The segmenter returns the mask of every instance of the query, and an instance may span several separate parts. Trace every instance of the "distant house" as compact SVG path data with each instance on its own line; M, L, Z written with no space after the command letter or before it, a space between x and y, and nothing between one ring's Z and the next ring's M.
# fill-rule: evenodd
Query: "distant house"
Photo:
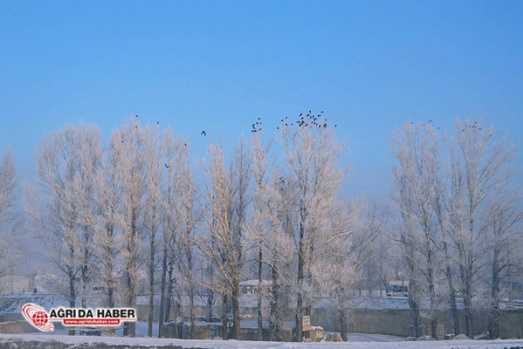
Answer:
M240 282L241 290L241 295L256 295L258 290L259 281L257 280L248 280ZM262 292L267 295L267 292L272 282L268 280L262 280Z

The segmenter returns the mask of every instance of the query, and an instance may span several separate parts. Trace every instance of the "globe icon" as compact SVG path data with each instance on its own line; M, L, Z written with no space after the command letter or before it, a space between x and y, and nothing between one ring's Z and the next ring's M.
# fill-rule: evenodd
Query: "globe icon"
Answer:
M43 311L39 310L34 313L32 317L33 323L37 326L41 326L45 325L48 321L48 315Z

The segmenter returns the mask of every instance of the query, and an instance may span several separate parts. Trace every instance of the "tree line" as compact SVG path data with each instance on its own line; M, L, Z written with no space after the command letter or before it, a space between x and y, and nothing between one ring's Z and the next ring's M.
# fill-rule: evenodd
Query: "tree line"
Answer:
M383 295L390 281L404 276L409 282L409 302L413 315L413 325L419 336L420 310L427 301L434 334L437 325L436 311L450 308L456 333L473 334L473 314L480 296L490 310L491 336L499 335L499 302L504 297L503 282L521 279L519 195L510 184L515 148L507 141L492 136L494 130L479 120L458 120L452 135L442 136L432 122L408 123L394 132L389 148L397 163L393 168L394 185L391 203L374 204L363 198L347 198L340 194L348 174L345 142L337 140L334 127L328 126L323 114L306 113L291 122L284 118L270 140L261 140L261 120L255 124L248 140L242 137L229 155L221 145L210 144L205 159L191 158L189 139L154 125L142 125L132 116L104 142L99 128L93 125L69 125L45 136L35 151L37 183L24 185L24 225L44 246L53 268L49 276L56 292L66 296L71 306L89 307L94 301L106 307L136 307L139 294L146 294L149 309L148 336L153 336L153 321L159 321L159 337L173 310L178 314L181 304L187 305L191 339L195 333L195 304L207 303L207 320L220 319L224 338L239 338L241 280L258 279L257 306L258 338L262 339L262 321L268 321L271 340L280 340L285 319L294 318L298 342L303 338L303 319L317 302L328 297L339 316L342 339L347 339L349 309L353 295ZM17 184L12 155L7 151L0 166L0 229L13 240L6 227L16 219L14 204ZM457 320L457 297L464 297L467 329L461 329ZM133 322L124 327L124 335L136 335ZM155 320L153 309L159 301L159 316Z

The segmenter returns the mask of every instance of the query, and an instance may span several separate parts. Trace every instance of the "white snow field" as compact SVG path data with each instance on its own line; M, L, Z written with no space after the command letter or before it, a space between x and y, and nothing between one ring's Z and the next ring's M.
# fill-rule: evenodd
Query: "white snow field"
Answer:
M240 341L232 340L192 340L145 338L76 336L60 335L49 335L37 333L29 334L0 334L0 344L13 341L29 341L48 342L55 341L65 343L73 347L86 343L96 349L96 343L103 343L110 345L144 346L151 348L166 346L171 344L186 348L215 348L222 349L245 348L260 349L279 348L284 349L289 348L335 349L341 348L360 349L477 349L498 349L523 348L523 339L503 340L457 340L435 341L382 341L387 339L377 335L354 334L349 338L350 342L291 343L273 342Z
M230 341L218 340L191 340L144 338L98 337L55 335L50 336L39 334L19 334L15 335L7 334L0 334L0 344L8 341L12 339L28 341L49 342L53 340L71 345L102 343L109 345L152 346L165 346L171 344L177 345L184 348L221 348L225 349L240 348L265 349L272 348L313 348L322 349L326 348L331 349L345 348L356 349L415 349L419 348L426 349L489 349L518 348L523 346L523 340L489 340L485 341L471 340L423 341L366 342L335 342L301 343L263 342L228 340Z

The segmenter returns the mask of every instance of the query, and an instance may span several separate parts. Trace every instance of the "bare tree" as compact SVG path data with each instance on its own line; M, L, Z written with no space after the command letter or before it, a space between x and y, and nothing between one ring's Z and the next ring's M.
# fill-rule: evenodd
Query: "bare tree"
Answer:
M329 216L329 230L336 233L330 235L319 247L322 257L317 260L312 267L317 279L320 283L320 289L330 294L339 319L341 339L347 341L348 326L347 309L352 290L354 290L360 278L358 274L361 267L372 258L370 247L377 234L378 228L373 216L370 221L363 218L367 207L366 203L360 200L356 200L351 204L340 202L337 207L332 209Z
M123 276L124 282L122 292L124 306L135 307L137 303L139 265L141 260L140 249L143 232L143 222L142 211L147 183L145 169L146 163L144 147L143 130L134 119L130 118L121 129L113 131L111 136L110 151L111 160L118 171L115 175L115 180L119 189L120 199L119 211L115 215L121 234L122 243L121 250L123 261ZM124 328L124 335L135 336L135 323L131 322L126 324Z
M336 141L334 135L334 128L328 127L325 119L320 115L313 115L309 113L293 127L285 123L280 128L286 159L287 184L294 186L297 196L299 217L295 239L297 255L297 272L296 285L297 289L296 310L296 341L303 341L303 326L304 304L305 300L309 313L312 300L310 290L313 282L311 268L317 243L321 238L325 238L326 217L337 195L339 187L344 176L344 171L339 167L339 163L343 148L343 144Z
M145 234L148 240L146 263L148 271L148 309L148 336L152 337L152 332L154 317L155 271L156 270L157 238L161 225L160 218L162 180L161 169L165 166L161 163L164 151L160 143L160 139L158 129L152 127L148 124L143 131L143 146L145 166L145 180L146 184L145 199L147 203L143 208Z
M212 210L206 210L206 224L211 236L199 238L198 244L201 253L214 262L225 284L219 285L217 283L205 285L224 295L223 302L227 310L227 297L231 297L232 304L233 320L232 338L239 339L240 329L239 299L241 275L243 263L243 252L242 241L243 227L248 200L246 191L249 183L250 167L248 160L248 153L244 142L242 139L235 150L235 155L228 173L225 168L222 150L215 146L210 146L211 163L207 169L208 181L206 185L207 198ZM225 309L223 319L225 327L227 324L227 311Z
M109 156L109 152L105 152L103 157L102 164L97 170L95 174L97 184L95 194L95 201L97 208L94 220L94 247L93 255L95 259L95 267L106 297L104 301L106 307L115 307L117 303L117 294L121 287L119 284L121 277L119 265L120 249L121 244L120 235L120 231L117 218L117 214L120 210L119 187L117 179L120 171L115 160Z
M465 317L466 333L470 338L473 334L473 306L474 286L478 279L481 266L479 259L483 254L482 242L486 237L490 223L483 213L485 208L485 199L495 191L499 184L508 181L510 174L509 165L513 157L514 149L506 140L496 140L492 126L484 126L481 120L457 120L454 132L454 139L452 143L451 162L450 201L452 200L450 223L452 227L452 233L451 237L458 253L458 262L461 280L461 287L465 308Z
M264 269L264 240L269 234L270 224L267 224L269 219L268 212L268 183L270 171L267 157L271 148L271 143L264 145L260 139L258 133L253 133L251 153L251 163L255 186L253 198L253 207L254 211L247 238L256 245L257 255L256 259L258 284L257 291L257 319L258 331L257 335L260 342L263 338L263 313L264 285L263 271Z
M9 256L13 246L13 236L9 232L9 226L18 216L15 209L15 204L17 197L17 183L15 166L11 152L8 150L3 153L2 161L0 164L0 236L2 237L0 240L0 264L0 278L4 276L6 272L4 268L4 263L9 264L8 262Z
M365 261L360 270L360 281L366 280L368 290L367 294L370 296L374 295L377 287L380 296L384 296L387 291L389 283L393 274L397 268L395 264L396 258L401 260L401 256L397 258L399 254L395 244L391 244L392 238L392 228L388 222L393 220L392 211L386 207L372 202L367 204L367 208L363 214L364 229L372 238L366 254ZM360 295L365 285L361 281L359 284Z
M512 255L517 254L519 249L517 229L520 228L519 224L523 218L523 214L518 207L520 200L520 194L514 194L513 188L509 188L506 182L501 184L506 188L498 188L489 199L487 213L489 224L486 242L486 255L488 258L486 262L489 267L487 282L489 286L489 294L484 298L489 299L489 333L492 338L499 338L500 334L500 321L501 313L499 305L502 297L501 286L502 281L508 278L508 270L511 266Z
M38 234L49 252L55 264L66 276L68 287L67 295L71 307L75 307L78 290L76 284L76 279L80 273L83 286L82 300L84 304L91 263L91 250L92 230L88 218L93 217L90 213L94 180L90 174L95 173L101 154L101 140L98 129L94 127L86 127L81 124L77 127L66 126L63 130L57 131L43 139L41 146L36 150L38 187L33 196L28 189L31 199L26 199L26 212L36 225ZM74 334L75 330L71 330L69 334Z
M176 261L180 277L179 285L183 295L189 300L189 318L190 323L189 338L194 338L196 328L195 317L195 300L196 292L195 271L196 257L195 250L195 234L200 218L199 212L197 212L198 206L196 205L198 189L195 183L195 178L189 155L189 148L184 140L184 146L180 149L178 157L177 156L176 191L177 196L174 200L175 204L175 221L177 234L174 235L175 244L178 257Z
M297 217L295 210L297 200L293 187L288 186L282 173L274 172L270 179L269 185L264 188L262 199L264 203L266 212L266 221L262 229L263 238L262 242L264 252L263 263L269 267L271 276L269 314L269 325L270 339L278 341L282 339L280 332L283 328L283 322L294 308L291 306L292 296L289 291L295 285L294 278L296 248L295 241L295 224Z
M439 188L441 172L441 148L439 136L433 124L429 123L421 125L408 123L401 130L395 132L391 150L392 154L398 161L400 165L394 168L395 185L399 197L397 201L404 218L404 227L408 227L413 230L401 239L402 243L409 245L408 249L416 255L405 256L412 261L411 267L416 265L423 276L423 282L430 300L431 334L436 334L437 324L436 311L438 307L436 293L437 274L441 260L438 256L439 252L439 234L435 222L437 218L435 205L437 197L441 195ZM411 302L411 306L416 306L415 302ZM418 227L411 225L414 222ZM418 254L422 259L417 259ZM417 297L413 293L411 297Z
M162 212L163 216L162 253L160 292L159 331L159 337L163 337L163 325L164 321L168 320L172 295L172 275L178 256L175 243L177 230L176 219L177 213L176 204L178 201L180 187L179 182L179 173L178 166L184 163L180 158L181 154L188 151L188 140L182 144L182 140L175 138L171 129L168 129L163 135L162 141L165 154L165 161L164 165L166 174L165 186L163 190L162 200L163 206ZM182 152L182 146L187 149Z

